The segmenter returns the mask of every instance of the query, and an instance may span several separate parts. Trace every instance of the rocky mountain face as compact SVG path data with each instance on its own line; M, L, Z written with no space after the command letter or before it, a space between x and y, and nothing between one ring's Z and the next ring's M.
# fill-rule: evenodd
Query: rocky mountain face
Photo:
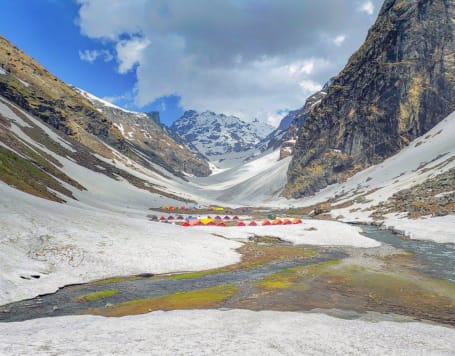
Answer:
M236 152L244 152L252 149L265 137L274 129L270 125L263 123L256 119L253 122L247 123L234 116L229 116L208 111L201 113L191 110L185 112L183 116L172 124L170 130L180 136L187 144L192 146L205 156L209 158L218 158L223 155Z
M299 197L312 194L330 184L342 181L362 169L380 162L399 151L415 138L425 133L455 109L455 4L452 0L385 0L377 20L370 30L364 44L350 59L347 65L328 87L327 95L310 112L299 132L295 153L288 172L288 183L283 193L286 197Z
M100 104L83 95L73 87L65 83L50 73L42 66L7 40L0 36L0 95L4 98L17 105L28 113L39 118L69 138L78 142L94 152L109 159L112 154L105 147L111 147L138 163L150 169L154 169L150 162L158 164L176 176L184 176L184 172L204 176L210 174L209 166L204 160L196 156L185 147L171 138L162 127L151 119L145 119L145 114L129 113L104 103L104 109L100 109ZM131 131L137 132L136 139L121 131L123 117L126 126L131 127Z
M211 172L209 166L205 160L192 152L184 145L173 138L165 127L160 124L159 112L144 113L129 111L116 106L80 89L76 89L89 100L96 109L108 118L121 133L125 140L132 145L134 149L145 155L153 161L178 176L182 172L197 176L208 176Z

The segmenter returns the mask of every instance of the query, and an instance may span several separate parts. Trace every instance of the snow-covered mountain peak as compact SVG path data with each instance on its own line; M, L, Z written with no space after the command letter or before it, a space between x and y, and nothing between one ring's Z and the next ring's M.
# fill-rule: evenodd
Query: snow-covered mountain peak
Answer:
M198 112L193 110L187 110L181 118L174 122L170 129L182 137L188 144L193 146L204 155L208 157L222 155L235 152L242 152L250 150L273 130L273 127L256 119L251 122L246 122L237 117L232 115L218 114L211 111Z

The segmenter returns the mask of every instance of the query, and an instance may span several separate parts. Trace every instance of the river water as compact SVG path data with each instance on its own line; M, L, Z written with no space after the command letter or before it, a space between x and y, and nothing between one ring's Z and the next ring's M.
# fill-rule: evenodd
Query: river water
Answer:
M365 235L378 241L385 243L394 247L408 251L414 254L416 259L421 265L423 271L435 277L445 279L455 283L455 244L447 243L443 244L425 240L414 240L406 238L396 234L389 230L378 229L378 227L369 225L361 225Z
M115 304L136 299L165 295L225 284L257 281L272 273L292 267L308 265L330 260L348 257L344 250L333 248L321 248L317 256L311 258L276 261L255 268L231 271L203 276L197 278L178 280L169 279L143 278L102 285L90 284L83 284L63 287L54 293L5 305L0 307L0 322L20 321L35 318L75 314L87 308L102 308L106 306L107 300L94 301L88 304L75 301L76 297L94 292L111 289L119 290L119 293L108 298L108 303ZM422 271L436 277L455 282L455 244L440 244L429 241L408 240L390 231L380 229L374 226L361 225L365 235L378 241L413 253Z

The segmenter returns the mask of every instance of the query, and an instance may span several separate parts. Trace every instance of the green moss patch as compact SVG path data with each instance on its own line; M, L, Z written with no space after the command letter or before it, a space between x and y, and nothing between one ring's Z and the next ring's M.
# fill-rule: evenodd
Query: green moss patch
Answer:
M99 286L105 285L112 284L129 281L133 281L141 279L141 277L137 276L131 276L127 277L115 277L91 282L91 284Z
M116 290L108 290L93 292L88 294L82 295L76 298L75 299L76 302L91 302L110 297L119 293L120 293L120 291L115 289Z
M238 288L231 284L227 284L208 288L199 289L187 292L181 292L163 296L133 300L122 303L103 309L89 309L80 314L92 314L113 317L118 317L128 315L141 314L157 310L197 309L213 308L220 307L227 300L232 297L238 292Z

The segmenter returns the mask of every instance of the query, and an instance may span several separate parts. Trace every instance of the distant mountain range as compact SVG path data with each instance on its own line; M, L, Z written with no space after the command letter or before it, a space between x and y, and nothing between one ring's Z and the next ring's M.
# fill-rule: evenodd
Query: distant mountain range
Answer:
M174 122L170 128L171 131L179 135L189 147L193 147L199 152L210 159L218 159L225 154L244 152L252 149L273 130L273 127L256 119L251 122L245 122L235 116L229 116L208 111L200 113L193 110L185 112L183 116Z

